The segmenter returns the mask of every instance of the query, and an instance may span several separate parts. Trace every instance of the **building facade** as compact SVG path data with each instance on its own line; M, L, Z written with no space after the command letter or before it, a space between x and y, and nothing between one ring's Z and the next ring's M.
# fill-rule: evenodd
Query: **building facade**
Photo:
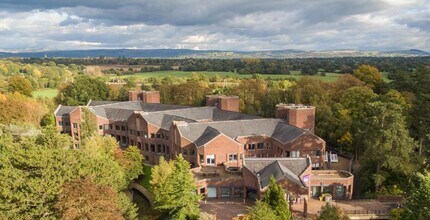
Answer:
M181 154L191 165L191 170L196 176L198 180L196 184L200 187L199 192L208 197L259 197L264 193L266 180L259 179L260 171L265 168L260 160L269 160L286 172L287 178L283 176L277 176L277 180L282 182L290 191L297 195L317 196L317 191L324 192L324 188L328 190L329 183L319 184L320 188L316 188L315 184L320 183L313 170L322 168L324 164L325 148L325 141L313 133L314 125L310 120L314 120L315 108L301 106L292 108L287 105L277 106L276 118L263 118L238 112L239 100L235 97L221 97L207 96L208 106L204 107L194 107L159 104L159 93L153 92L130 92L131 101L119 102L90 101L86 106L58 106L54 113L58 130L71 135L74 141L74 147L78 149L81 137L80 126L84 119L91 116L97 125L98 132L102 135L109 135L115 138L121 147L126 147L130 145L137 146L141 151L146 163L157 164L160 158L172 159ZM289 172L290 165L295 163L302 164L303 173ZM349 187L347 182L344 187Z

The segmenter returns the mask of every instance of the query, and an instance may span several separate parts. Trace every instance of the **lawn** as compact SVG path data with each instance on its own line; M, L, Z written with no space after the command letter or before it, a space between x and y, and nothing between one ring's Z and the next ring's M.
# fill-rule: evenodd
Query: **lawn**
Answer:
M52 89L47 88L43 89L40 89L36 91L33 92L33 97L37 98L40 97L54 98L57 94L58 93L57 89Z
M147 189L147 190L152 191L151 188L150 182L152 173L151 170L152 166L151 166L144 164L143 170L144 168L144 174L139 177L138 182L141 185Z
M219 72L197 71L190 72L180 71L156 71L154 72L150 72L138 73L130 75L116 76L110 76L111 79L120 78L136 77L138 79L146 79L152 77L164 77L168 76L185 77L190 77L193 72L197 73L201 73L209 77L209 78L217 74L222 77L230 77L249 78L253 76L253 74L241 74L230 72ZM279 79L280 78L292 78L297 79L301 78L300 71L290 71L292 75L271 74L267 74L261 75L265 78ZM319 75L311 76L320 79L323 81L330 82L336 81L340 74L336 73L327 73L326 76L321 76Z

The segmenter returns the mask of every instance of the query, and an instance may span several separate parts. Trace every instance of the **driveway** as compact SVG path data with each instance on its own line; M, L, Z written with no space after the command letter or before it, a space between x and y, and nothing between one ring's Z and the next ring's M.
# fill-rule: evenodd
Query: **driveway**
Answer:
M242 199L213 199L209 200L205 201L203 200L200 204L200 206L201 210L210 214L215 215L217 219L222 220L230 220L234 217L235 217L239 214L244 214L248 213L249 209L249 207L253 206L254 202L252 201L247 200L246 199L245 204Z

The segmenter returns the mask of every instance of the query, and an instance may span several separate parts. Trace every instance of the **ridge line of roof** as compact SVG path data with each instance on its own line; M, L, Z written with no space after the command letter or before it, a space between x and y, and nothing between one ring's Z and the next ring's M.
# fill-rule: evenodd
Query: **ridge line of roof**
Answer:
M239 120L235 119L227 120L209 121L198 121L190 123L187 124L206 124L223 123L228 122L247 121L264 120L271 120L281 122L283 123L282 121L282 120L275 118L258 118L254 119L241 119ZM289 124L284 123L286 126L287 125ZM298 129L300 129L299 127Z

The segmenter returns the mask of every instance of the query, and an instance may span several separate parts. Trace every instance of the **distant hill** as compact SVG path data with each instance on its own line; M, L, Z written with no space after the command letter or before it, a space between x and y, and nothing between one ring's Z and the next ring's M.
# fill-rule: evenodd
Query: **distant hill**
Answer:
M0 52L0 58L13 57L29 58L33 57L37 58L50 57L78 58L95 57L116 57L139 58L206 58L211 59L256 58L272 58L276 59L281 58L319 58L342 57L405 57L430 56L430 53L425 51L415 49L395 51L376 51L344 50L309 51L289 49L285 50L253 51L230 51L208 50L171 49L98 49L94 50L66 50L50 51L28 52L11 53L5 52Z

